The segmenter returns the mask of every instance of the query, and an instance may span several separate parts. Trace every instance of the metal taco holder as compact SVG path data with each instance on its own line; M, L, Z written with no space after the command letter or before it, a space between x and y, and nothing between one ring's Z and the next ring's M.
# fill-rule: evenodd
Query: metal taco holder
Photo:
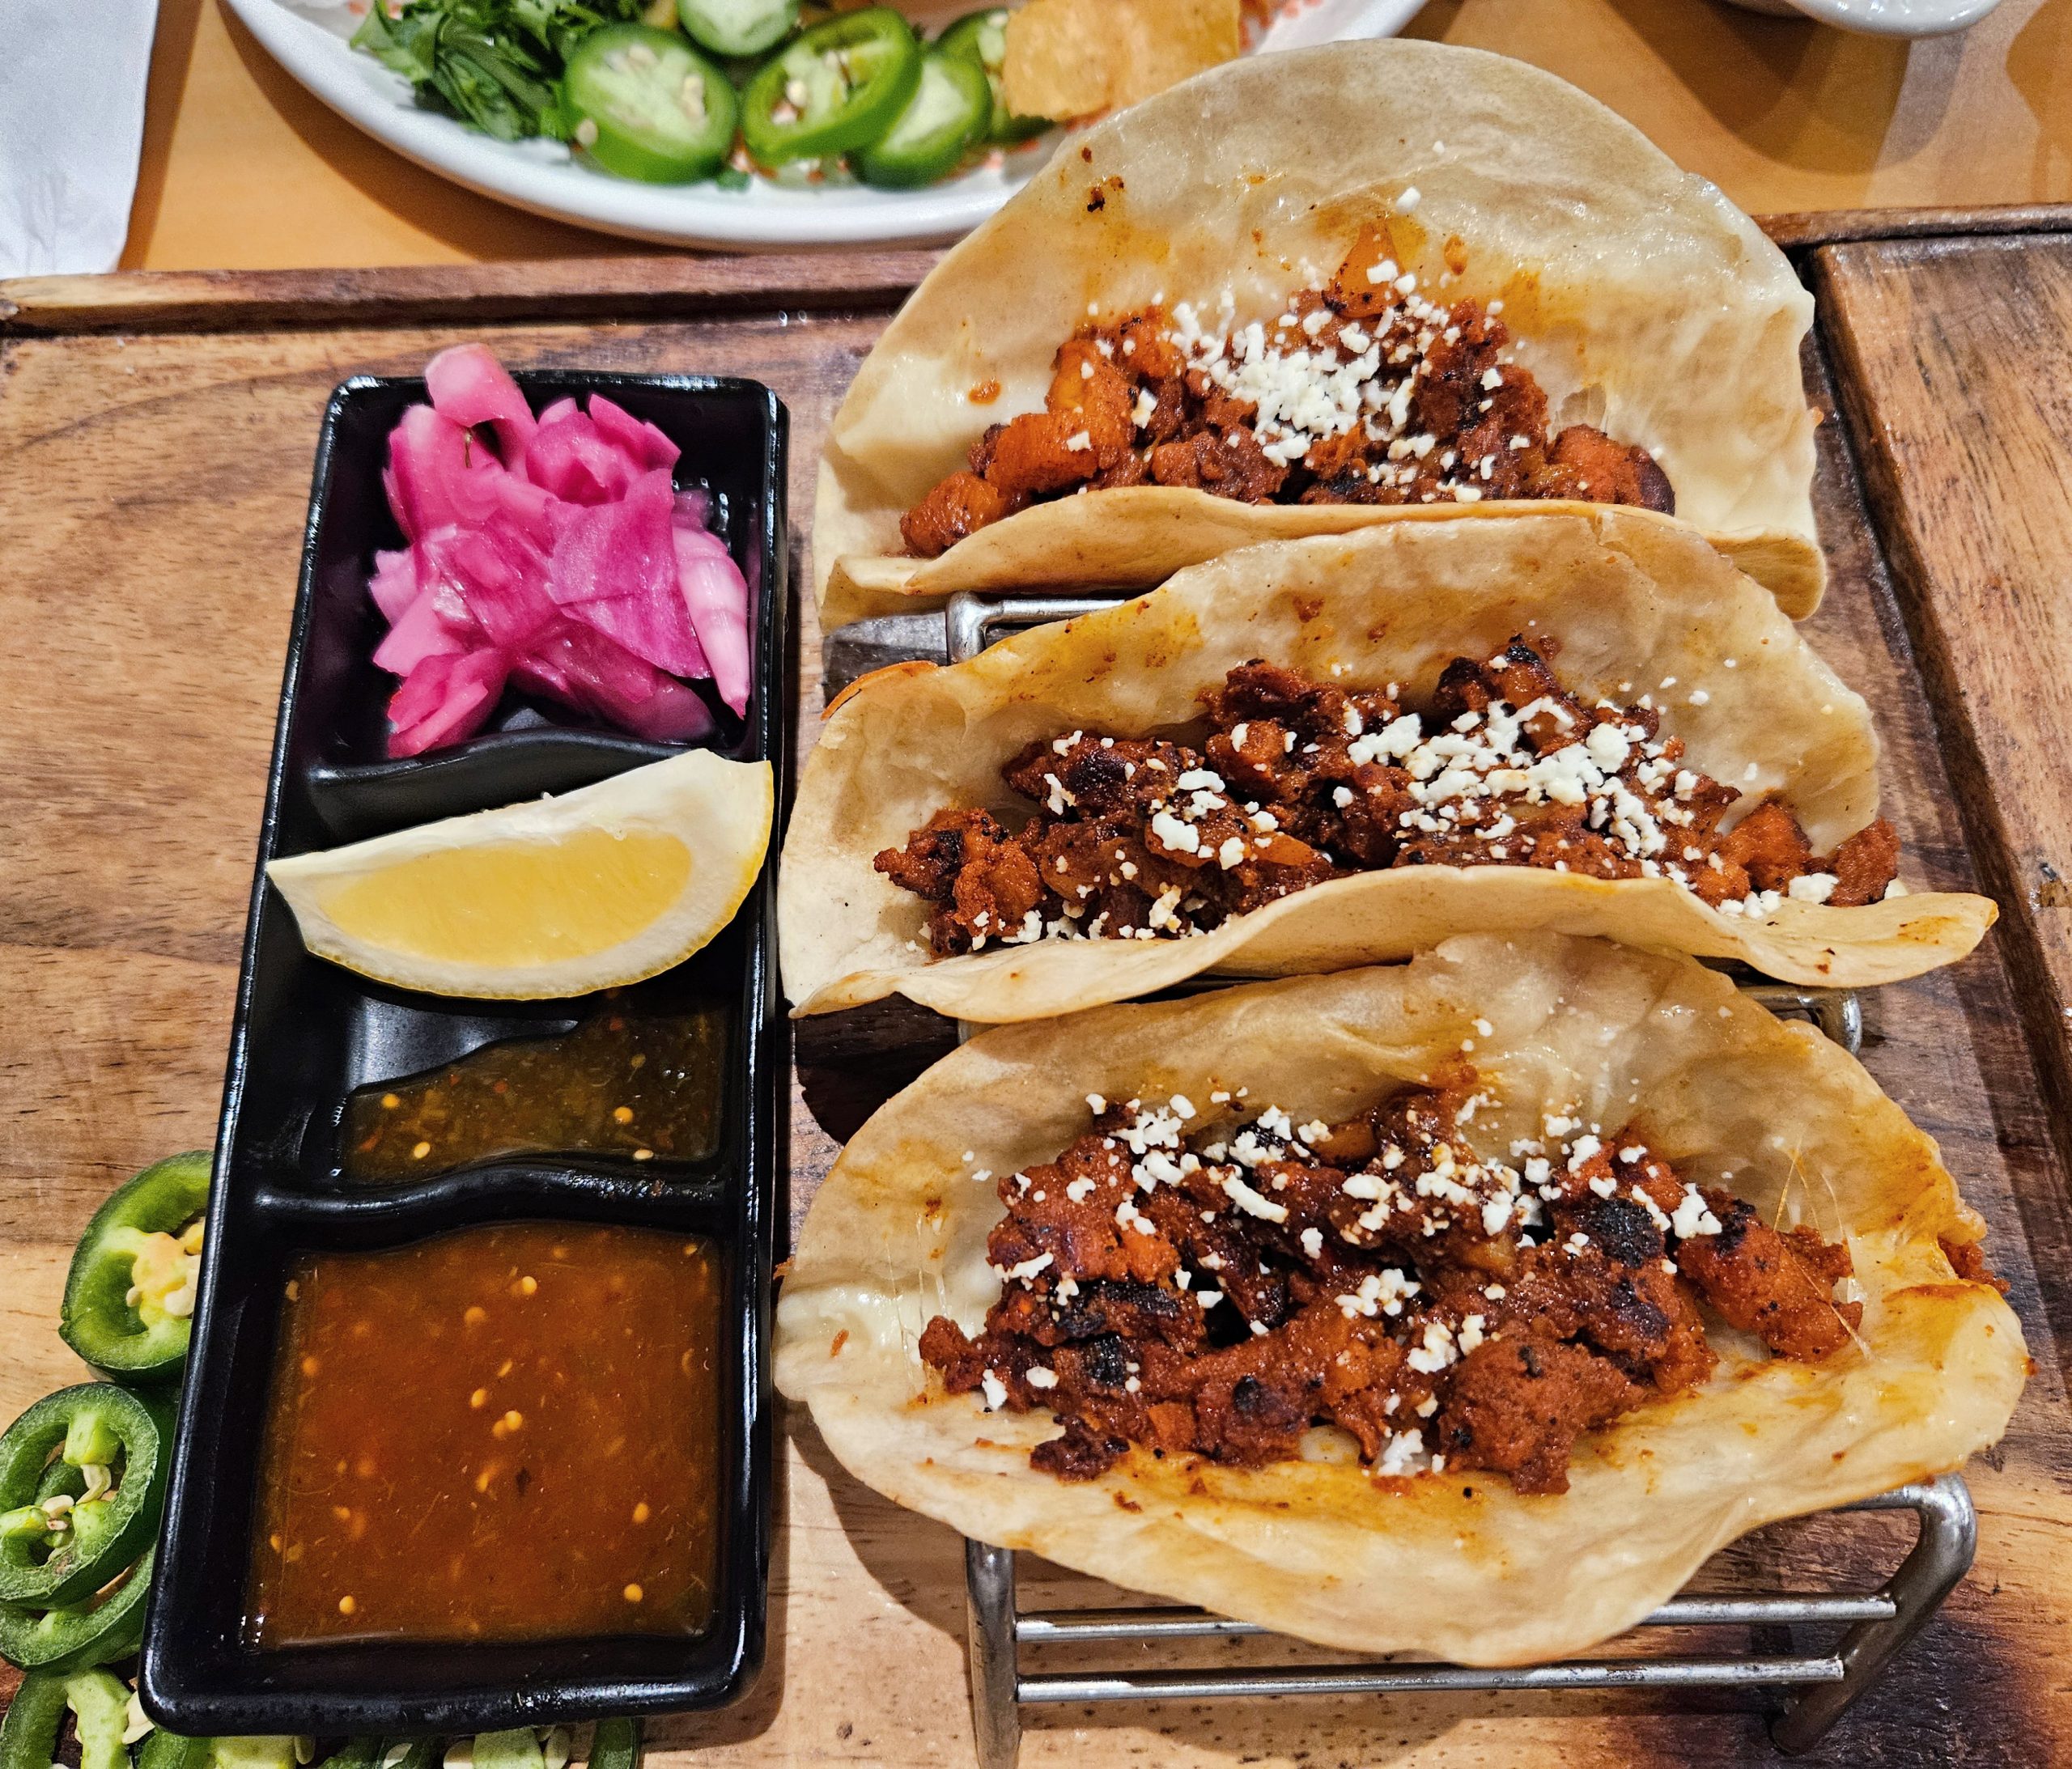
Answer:
M1028 1670L1023 1648L1134 1647L1178 1640L1272 1638L1272 1630L1192 1607L1154 1605L1028 1612L1017 1608L1015 1551L966 1540L968 1669L974 1732L980 1769L1013 1769L1019 1757L1024 1707L1122 1701L1489 1691L1764 1689L1782 1695L1768 1724L1773 1743L1786 1755L1811 1750L1931 1618L1973 1562L1976 1514L1962 1475L1948 1474L1841 1507L1828 1515L1913 1511L1917 1518L1917 1538L1892 1575L1873 1592L1683 1593L1639 1626L1743 1628L1845 1624L1845 1631L1826 1649L1779 1654L1749 1647L1708 1656L1589 1657L1518 1667L1476 1668L1420 1660L1206 1669ZM865 619L830 633L824 648L828 697L874 668L912 660L961 663L1013 630L1115 607L1123 598L1094 595L992 597L959 592L942 609ZM1805 1017L1853 1055L1859 1050L1864 1024L1858 992L1748 982L1744 991L1774 1013Z

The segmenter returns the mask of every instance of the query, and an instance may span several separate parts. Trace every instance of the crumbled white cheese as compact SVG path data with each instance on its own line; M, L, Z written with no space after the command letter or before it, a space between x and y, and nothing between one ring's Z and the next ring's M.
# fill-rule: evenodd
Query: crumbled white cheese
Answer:
M1420 1430L1412 1429L1394 1435L1385 1446L1377 1466L1377 1472L1386 1477L1399 1477L1412 1470L1414 1460L1423 1454L1424 1445Z
M1268 1199L1233 1173L1223 1177L1221 1182L1222 1190L1241 1210L1262 1220L1278 1224L1287 1221L1288 1212L1285 1207Z
M1687 1184L1682 1198L1671 1219L1673 1232L1680 1239L1722 1233L1723 1228L1717 1217L1711 1211L1696 1187Z
M1004 1281L1029 1281L1054 1263L1053 1255L1047 1253L1007 1267L995 1265L991 1268Z

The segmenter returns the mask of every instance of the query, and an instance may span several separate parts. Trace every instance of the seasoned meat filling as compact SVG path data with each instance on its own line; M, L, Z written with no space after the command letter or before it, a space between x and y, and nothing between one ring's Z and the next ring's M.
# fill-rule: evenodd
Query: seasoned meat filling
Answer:
M1073 732L1030 745L1001 770L1004 782L1035 808L1017 829L984 809L947 809L873 862L877 870L933 905L928 937L937 956L1051 937L1152 939L1195 935L1305 887L1357 872L1412 865L1522 864L1611 879L1669 876L1726 914L1766 915L1785 896L1845 906L1876 901L1894 886L1898 840L1882 818L1820 858L1786 804L1770 800L1722 829L1739 791L1684 765L1681 740L1662 736L1653 705L1586 704L1563 688L1541 655L1517 638L1495 658L1449 664L1424 712L1406 712L1395 690L1344 690L1259 660L1239 666L1206 701L1208 733L1196 743Z
M1434 303L1389 256L1385 235L1365 231L1330 283L1297 292L1276 320L1237 326L1230 311L1205 317L1185 302L1085 327L1059 349L1044 409L990 427L970 452L969 467L940 481L902 521L908 553L930 558L1030 503L1077 490L1147 484L1192 487L1246 503L1406 504L1503 499L1572 498L1674 511L1674 492L1652 455L1583 423L1552 432L1546 397L1529 371L1512 359L1500 301Z
M1304 1123L1213 1094L1206 1114L1180 1096L1160 1106L1089 1099L1095 1122L1054 1161L998 1182L1007 1211L987 1245L1003 1291L975 1338L940 1316L923 1333L920 1353L953 1392L982 1392L989 1408L1052 1411L1066 1429L1033 1451L1034 1465L1070 1479L1097 1476L1135 1445L1247 1466L1297 1456L1314 1426L1335 1426L1382 1475L1490 1469L1527 1493L1564 1491L1575 1439L1637 1406L1702 1384L1716 1368L1700 1304L1785 1358L1821 1360L1850 1343L1862 1304L1835 1298L1852 1271L1849 1250L1803 1227L1780 1233L1732 1192L1686 1181L1630 1126L1613 1134L1558 1114L1500 1159L1476 1153L1464 1131L1488 1100L1464 1065L1431 1088L1411 1088L1346 1124Z

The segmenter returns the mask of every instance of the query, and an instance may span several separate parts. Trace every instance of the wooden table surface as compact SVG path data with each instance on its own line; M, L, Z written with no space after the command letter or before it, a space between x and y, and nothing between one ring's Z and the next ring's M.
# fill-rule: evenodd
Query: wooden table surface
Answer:
M1432 0L1408 33L1500 50L1555 70L1612 105L1684 166L1711 178L1751 212L2072 200L2072 0L2009 0L1968 34L1909 45L1750 15L1717 0ZM200 269L372 265L548 258L645 249L530 216L453 186L387 151L305 93L214 0L160 0L142 161L125 268Z
M110 1186L151 1157L207 1141L214 1122L250 867L318 416L330 387L352 372L407 372L456 337L480 336L514 364L751 373L776 388L792 411L793 520L805 541L813 465L832 407L920 261L909 258L643 261L333 278L58 281L0 291L0 1421L81 1370L52 1330L66 1257ZM2063 783L2051 770L2072 737L2061 670L2072 617L2057 588L2072 543L2072 505L2023 486L2072 475L2072 433L2055 390L2072 385L2072 214L2027 236L1877 240L1866 219L1800 261L1822 295L1824 350L1809 354L1810 394L1825 411L1817 498L1834 582L1808 636L1874 706L1884 744L1883 792L1918 884L1993 889L2002 926L1968 963L1870 997L1866 1064L1933 1135L1989 1226L2037 1368L2006 1440L1967 1470L1981 1515L1978 1561L1942 1613L1811 1762L1908 1769L2072 1762L2072 1411L2066 1398L2072 1324L2071 1093L2062 1037L2040 1035L2072 1002L2057 892ZM951 1532L882 1501L836 1466L807 1419L784 1411L769 1661L755 1691L736 1710L657 1724L656 1769L968 1765L959 1542ZM1030 1720L1025 1769L1134 1763L1163 1769L1297 1765L1742 1764L1768 1758L1755 1695L1608 1693L1052 1708ZM822 1020L800 1027L790 1150L795 1219L894 1066ZM1870 1587L1897 1560L1898 1521L1824 1519L1759 1533L1706 1570L1707 1586ZM815 740L818 634L802 609L797 743ZM1093 1593L1025 1568L1034 1602L1088 1601ZM1738 1651L1763 1642L1684 1635L1682 1648Z

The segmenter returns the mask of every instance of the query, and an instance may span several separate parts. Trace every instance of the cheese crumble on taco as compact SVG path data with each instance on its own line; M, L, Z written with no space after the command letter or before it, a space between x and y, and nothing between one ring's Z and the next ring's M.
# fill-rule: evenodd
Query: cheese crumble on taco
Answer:
M1454 939L1403 965L1262 983L982 1032L890 1101L851 1139L808 1211L777 1312L776 1378L850 1471L877 1490L972 1537L1323 1644L1490 1665L1560 1657L1639 1622L1725 1542L1768 1520L1820 1510L1957 1466L2004 1432L2028 1370L2019 1327L1989 1271L1978 1219L1924 1135L1851 1057L1807 1026L1781 1022L1692 960L1545 934Z
M1916 974L1970 952L1993 918L1987 898L1907 889L1896 831L1878 814L1877 745L1866 706L1815 654L1770 597L1693 533L1622 509L1565 507L1257 545L1225 555L1115 609L1025 632L963 664L867 683L834 711L806 765L784 851L779 899L784 982L802 1012L825 1012L898 991L947 1013L985 1021L1030 1018L1151 992L1201 972L1273 976L1400 958L1458 932L1548 928L1742 962L1789 982L1856 986Z
M1523 499L1625 503L1700 528L1798 617L1815 605L1825 573L1812 519L1813 429L1798 358L1813 303L1781 252L1710 184L1681 172L1626 122L1560 79L1504 57L1399 40L1344 44L1229 62L1072 137L1021 193L943 259L880 337L834 418L822 460L814 520L815 573L824 626L963 589L1147 588L1182 567L1251 541L1499 511Z

